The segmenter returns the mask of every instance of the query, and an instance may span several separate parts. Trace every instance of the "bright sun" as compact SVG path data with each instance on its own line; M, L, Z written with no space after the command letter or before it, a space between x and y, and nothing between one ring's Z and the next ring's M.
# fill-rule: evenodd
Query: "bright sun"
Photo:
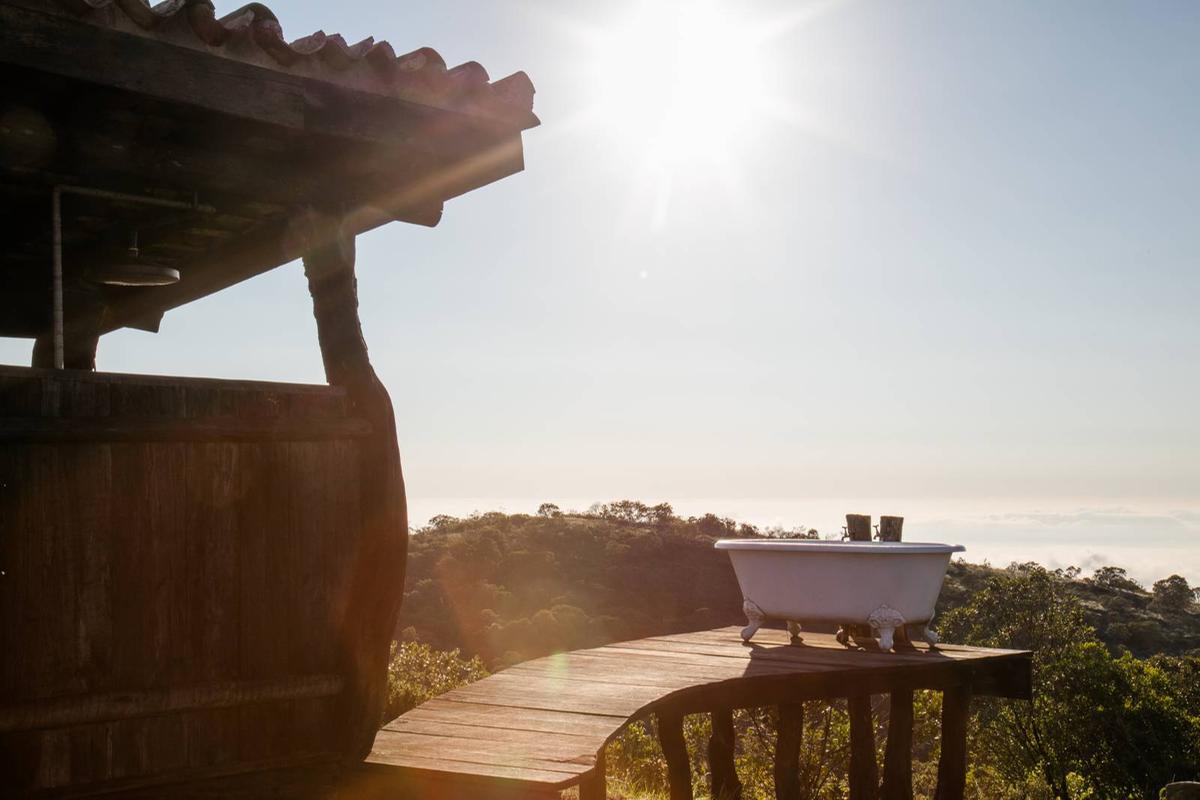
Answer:
M749 21L737 13L744 4L720 3L709 0L646 0L622 23L598 36L594 70L600 115L636 137L645 157L661 166L707 160L724 161L751 130L765 103L761 41Z

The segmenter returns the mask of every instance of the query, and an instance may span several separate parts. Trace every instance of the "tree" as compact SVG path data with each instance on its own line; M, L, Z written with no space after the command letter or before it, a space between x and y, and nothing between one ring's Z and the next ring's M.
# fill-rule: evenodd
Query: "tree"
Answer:
M667 501L653 506L649 510L649 517L651 522L658 525L666 524L675 518L673 507Z
M540 505L537 510L537 515L541 517L548 518L558 517L562 515L561 509L555 504L546 502Z
M1181 774L1193 774L1200 766L1200 709L1187 689L1164 664L1139 660L1127 654L1115 659L1096 638L1065 576L1032 564L1022 564L991 578L966 604L943 615L941 629L948 640L975 645L1029 649L1034 654L1034 699L1032 703L996 703L980 698L974 751L976 760L1000 773L1018 797L1033 778L1041 781L1058 800L1121 800L1157 797L1158 788Z
M461 522L461 520L451 515L440 514L430 518L428 525L431 529L443 529Z
M1123 591L1144 591L1143 587L1134 580L1128 577L1125 569L1113 566L1104 566L1096 569L1091 579L1095 585L1105 588Z
M1153 583L1153 604L1159 608L1165 610L1179 611L1187 608L1195 600L1200 589L1193 589L1182 576L1175 574Z
M723 518L711 513L707 513L701 517L697 518L693 517L688 520L689 524L694 524L701 533L708 536L732 536L737 534L739 524L731 518Z

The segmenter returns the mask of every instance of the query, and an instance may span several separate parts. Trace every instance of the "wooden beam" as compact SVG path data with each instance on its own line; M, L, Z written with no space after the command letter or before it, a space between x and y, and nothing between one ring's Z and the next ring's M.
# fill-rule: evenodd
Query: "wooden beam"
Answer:
M876 800L878 789L878 777L875 748L875 735L870 695L856 695L848 698L851 746L849 776L850 800Z
M683 734L683 715L660 712L657 717L658 738L667 766L670 800L693 800L690 764L686 743Z
M408 528L406 500L392 406L387 392L370 363L359 320L355 262L355 242L342 217L309 210L301 230L305 240L304 269L312 299L323 363L328 383L344 388L354 409L370 423L374 433L360 448L360 502L364 523L352 568L352 588L343 619L345 671L350 676L343 745L350 757L365 758L370 752L386 701L389 650L403 594Z
M181 265L181 270L187 277L176 284L133 291L124 299L111 303L102 332L109 332L124 327L137 327L158 320L165 310L175 308L224 289L303 256L303 249L297 246L297 235L292 225L285 221L266 224L254 232L253 236L241 238L195 262ZM355 235L398 218L372 209L363 209L361 225L349 235ZM434 225L441 214L440 201L430 210L426 222ZM418 221L415 217L406 221Z
M0 733L50 729L172 714L192 711L218 709L273 702L323 698L338 695L344 688L344 679L335 675L310 675L299 677L257 682L232 682L157 690L141 690L70 696L0 707Z
M913 800L912 778L912 736L914 696L912 690L894 690L890 696L890 707L882 786L880 794L881 800Z
M934 800L960 800L964 797L967 763L967 736L970 702L972 694L969 686L964 685L948 688L943 693L941 719L941 751L939 759L937 785Z
M360 418L336 419L326 418L306 419L302 418L246 419L235 417L206 417L202 418L109 416L104 417L0 417L0 443L56 442L61 443L105 442L206 442L319 441L366 438L372 434L370 422Z
M778 705L778 726L774 757L774 780L776 800L801 800L801 788L799 778L799 755L803 741L804 725L804 707L802 703L791 703Z
M722 709L711 712L711 733L708 745L708 752L711 780L711 792L713 800L740 800L742 793L742 785L737 775L735 763L735 730L732 709Z

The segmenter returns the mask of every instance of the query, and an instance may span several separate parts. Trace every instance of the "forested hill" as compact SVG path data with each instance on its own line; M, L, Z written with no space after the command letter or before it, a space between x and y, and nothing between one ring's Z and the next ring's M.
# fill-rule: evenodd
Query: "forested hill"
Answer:
M581 648L629 638L743 623L740 593L726 554L713 549L714 539L731 536L816 536L814 530L764 531L711 515L683 520L673 514L669 506L622 501L593 507L588 513L564 513L548 505L537 515L479 514L466 519L439 517L411 538L405 596L397 636L479 656L492 668L556 651ZM1183 580L1161 582L1152 593L1132 582L1118 568L1105 568L1085 578L1070 570L1056 573L1081 602L1087 621L1113 653L1126 649L1137 655L1200 653L1200 614ZM956 561L952 564L939 603L939 614L966 602L999 570Z

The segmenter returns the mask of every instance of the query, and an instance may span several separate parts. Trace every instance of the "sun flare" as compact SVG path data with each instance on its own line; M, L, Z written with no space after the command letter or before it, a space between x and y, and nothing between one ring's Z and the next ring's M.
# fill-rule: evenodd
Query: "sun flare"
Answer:
M598 52L594 65L599 114L633 137L647 158L664 166L674 163L726 159L751 130L765 100L762 49L754 28L733 3L673 1L642 2L629 16L597 37Z

